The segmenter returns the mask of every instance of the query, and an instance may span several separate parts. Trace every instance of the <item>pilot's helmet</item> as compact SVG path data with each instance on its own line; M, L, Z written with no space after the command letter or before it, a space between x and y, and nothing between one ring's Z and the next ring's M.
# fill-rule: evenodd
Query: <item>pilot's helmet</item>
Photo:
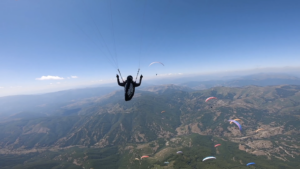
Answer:
M127 80L133 80L133 78L130 74L127 78Z

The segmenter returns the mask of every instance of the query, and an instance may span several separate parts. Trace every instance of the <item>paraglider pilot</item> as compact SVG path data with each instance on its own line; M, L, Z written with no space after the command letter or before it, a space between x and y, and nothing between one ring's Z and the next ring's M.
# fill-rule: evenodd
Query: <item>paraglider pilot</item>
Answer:
M143 76L141 74L140 78L140 82L138 83L137 83L133 81L133 77L130 75L126 78L128 79L124 81L126 82L120 83L119 76L118 74L116 75L117 79L118 85L124 87L125 95L125 101L127 101L131 100L134 95L135 91L135 87L137 87L141 85L142 80Z

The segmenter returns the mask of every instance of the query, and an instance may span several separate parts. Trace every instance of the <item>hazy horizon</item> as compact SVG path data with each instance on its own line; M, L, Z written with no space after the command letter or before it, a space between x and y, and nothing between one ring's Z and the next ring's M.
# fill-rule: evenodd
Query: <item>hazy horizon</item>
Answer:
M117 0L91 1L72 0L64 1L55 0L51 1L18 1L2 0L0 4L0 22L6 26L0 27L1 36L0 43L2 47L0 51L1 60L0 65L0 96L41 93L57 91L112 83L116 82L117 69L119 68L124 79L127 75L136 76L139 67L145 83L155 83L161 79L165 81L169 79L200 75L211 75L212 80L216 76L241 76L254 73L283 72L300 72L300 36L299 1L268 0L264 1L197 1L193 0L187 1L178 0L162 1L121 1ZM163 62L164 66L158 64L148 65L155 61Z
M260 68L254 69L236 70L221 72L213 72L209 73L209 72L204 73L192 74L166 74L158 76L153 76L149 78L145 77L143 79L142 84L147 85L177 84L189 82L194 81L199 81L222 80L227 80L236 78L250 75L254 75L262 73L267 74L279 74L277 75L284 74L290 76L294 76L300 78L300 68L289 68L283 67L281 68ZM5 89L5 93L2 87L2 92L0 93L0 97L16 95L26 95L43 94L62 91L74 89L78 89L94 87L114 87L118 88L119 86L117 85L116 78L110 80L104 81L100 81L81 83L70 85L62 83L55 85L54 83L51 87L45 88L41 87L39 88L33 87L35 88L26 88L22 87Z

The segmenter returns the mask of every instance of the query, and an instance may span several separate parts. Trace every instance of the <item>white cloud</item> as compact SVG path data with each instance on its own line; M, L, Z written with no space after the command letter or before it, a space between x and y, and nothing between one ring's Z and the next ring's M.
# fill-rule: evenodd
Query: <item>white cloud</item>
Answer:
M59 82L55 83L58 84L62 84Z
M49 76L43 76L40 78L36 78L36 80L62 80L65 78L57 76L53 76L47 75Z
M72 79L77 78L78 78L78 76L71 76L71 78L74 78Z
M3 89L5 87L1 87L0 85L0 89Z

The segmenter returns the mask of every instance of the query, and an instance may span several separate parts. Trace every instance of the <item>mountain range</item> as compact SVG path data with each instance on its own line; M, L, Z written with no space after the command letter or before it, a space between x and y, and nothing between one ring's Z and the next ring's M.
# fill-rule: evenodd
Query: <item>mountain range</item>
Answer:
M35 98L31 100L23 96L1 97L1 113L7 116L0 122L0 168L127 168L179 168L246 168L247 162L256 162L256 168L299 168L300 164L297 159L299 155L300 113L300 85L283 85L261 86L248 85L235 87L217 86L208 89L196 90L188 86L170 84L168 85L145 86L136 91L134 98L128 102L124 101L123 90L106 89L97 93L97 88L81 89L79 93L75 91L67 91L27 97ZM243 129L241 130L235 125L228 122L229 119L238 119ZM266 80L263 74L245 78L260 81ZM207 156L216 156L216 160L201 162ZM218 97L208 102L204 100L211 96ZM149 156L149 158L141 159L143 155ZM181 150L184 154L175 154ZM283 76L283 80L287 80L287 76ZM222 144L215 148L215 144ZM21 99L14 100L13 97ZM281 79L276 75L276 79ZM291 79L297 81L297 78Z

